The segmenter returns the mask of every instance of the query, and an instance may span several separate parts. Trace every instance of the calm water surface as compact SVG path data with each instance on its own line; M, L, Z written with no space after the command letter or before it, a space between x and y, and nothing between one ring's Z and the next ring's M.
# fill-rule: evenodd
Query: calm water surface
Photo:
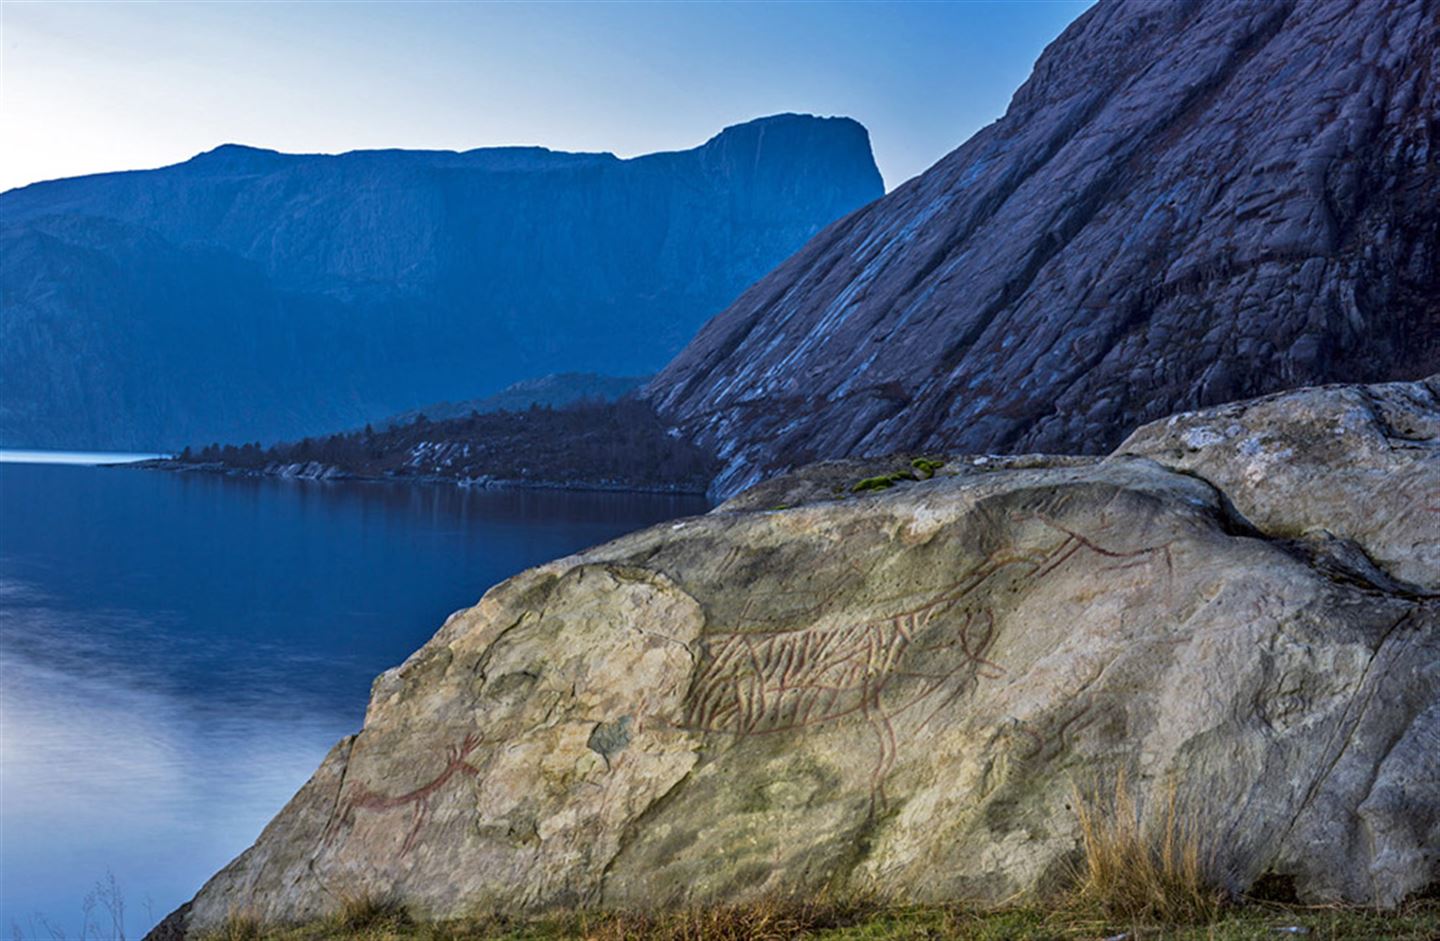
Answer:
M521 491L482 491L440 486L240 479L72 464L0 463L0 934L45 937L42 918L74 937L81 931L85 895L111 872L125 895L127 936L137 938L245 847L313 770L336 739L359 728L371 679L421 645L454 609L472 604L492 584L522 569L655 522L705 510L698 498ZM112 920L101 906L92 919L109 938Z

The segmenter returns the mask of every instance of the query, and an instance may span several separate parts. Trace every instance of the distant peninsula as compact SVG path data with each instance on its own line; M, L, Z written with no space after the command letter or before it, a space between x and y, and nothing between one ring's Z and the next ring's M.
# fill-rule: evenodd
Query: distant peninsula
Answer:
M423 413L380 430L367 425L364 429L263 447L259 442L186 448L174 458L144 462L140 466L175 471L317 480L349 479L409 482L448 482L463 486L704 494L719 465L708 452L671 432L649 405L632 396L616 401L585 399L558 407L535 404L524 410L474 411L465 416L433 422Z

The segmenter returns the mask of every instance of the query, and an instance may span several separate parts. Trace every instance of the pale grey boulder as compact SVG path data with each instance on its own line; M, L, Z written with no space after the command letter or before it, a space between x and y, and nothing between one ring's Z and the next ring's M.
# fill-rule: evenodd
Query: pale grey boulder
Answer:
M1393 905L1439 878L1440 789L1434 756L1440 733L1440 618L1435 597L1317 543L1269 534L1243 516L1245 501L1148 456L1088 460L953 458L930 480L904 481L879 494L844 495L845 468L821 468L824 484L780 483L790 509L724 507L704 516L667 523L515 576L454 617L419 651L377 680L362 732L339 745L252 848L212 879L164 930L192 935L239 914L279 923L328 913L346 896L394 899L420 917L594 907L652 907L798 891L869 890L917 901L996 901L1060 887L1080 854L1074 789L1110 786L1123 773L1153 823L1172 795L1199 831L1212 878L1239 893L1265 873L1292 878L1302 898ZM1256 403L1241 416L1255 434L1266 414L1284 436L1341 421L1355 390L1320 390L1314 395ZM1329 453L1333 470L1389 459L1357 431ZM1310 510L1345 517L1347 488L1332 487ZM1331 525L1387 564L1368 531ZM1422 488L1440 484L1433 461L1413 470Z
M1268 535L1348 541L1391 577L1429 591L1440 591L1440 378L1439 374L1421 382L1310 388L1178 415L1142 427L1123 441L1116 453L1142 455L1204 479L1221 489L1245 518Z

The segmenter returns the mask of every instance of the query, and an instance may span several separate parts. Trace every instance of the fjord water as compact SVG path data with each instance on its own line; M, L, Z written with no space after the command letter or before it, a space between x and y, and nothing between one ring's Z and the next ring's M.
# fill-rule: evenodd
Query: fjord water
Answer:
M452 611L474 603L486 588L517 571L661 520L705 510L699 498L624 494L470 490L449 486L269 480L93 466L0 462L0 811L0 931L47 937L41 917L73 937L80 933L86 894L112 872L124 895L126 935L136 937L199 888L202 881L246 847L315 768L336 739L359 729L371 679L422 644ZM98 903L89 919L110 937L111 915Z

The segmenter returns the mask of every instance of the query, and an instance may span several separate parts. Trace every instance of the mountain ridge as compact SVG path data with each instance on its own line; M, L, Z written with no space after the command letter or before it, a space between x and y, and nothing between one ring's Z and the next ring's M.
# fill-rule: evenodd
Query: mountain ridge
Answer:
M331 156L286 155L229 144L172 167L44 182L0 195L4 304L0 327L0 439L9 445L167 450L199 441L295 438L364 423L436 402L484 396L518 380L554 372L652 373L711 315L826 223L884 192L864 127L850 119L784 115L727 128L697 148L628 158L512 148L451 152L370 151Z
M497 145L468 148L463 150L401 147L361 148L337 152L293 152L232 141L225 142L180 161L155 167L105 171L31 182L0 191L0 197L54 185L139 174L149 174L189 167L193 169L239 159L260 159L284 162L311 159L362 159L389 156L429 156L437 158L530 155L555 158L559 161L624 163L689 153L715 144L723 138L743 136L749 130L795 122L838 122L863 128L855 119L837 115L817 115L795 112L785 112L755 118L729 125L694 147L650 152L623 158L610 151L571 151L539 145Z

